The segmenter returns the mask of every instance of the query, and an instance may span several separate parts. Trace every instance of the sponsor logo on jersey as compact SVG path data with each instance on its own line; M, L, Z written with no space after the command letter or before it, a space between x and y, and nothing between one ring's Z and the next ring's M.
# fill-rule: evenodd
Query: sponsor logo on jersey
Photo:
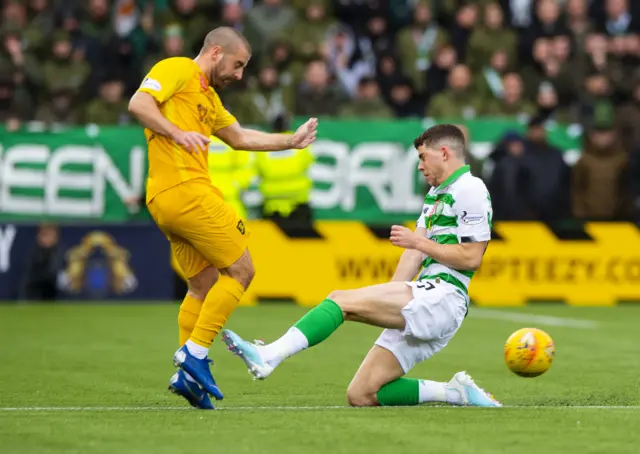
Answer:
M242 235L244 235L246 230L245 229L245 225L243 221L241 220L239 220L236 227Z
M485 220L485 216L481 214L471 214L466 211L462 211L462 215L460 218L461 222L467 225L475 225L480 223Z
M156 80L148 77L143 80L141 87L142 88L150 89L155 91L159 91L162 89L161 84Z

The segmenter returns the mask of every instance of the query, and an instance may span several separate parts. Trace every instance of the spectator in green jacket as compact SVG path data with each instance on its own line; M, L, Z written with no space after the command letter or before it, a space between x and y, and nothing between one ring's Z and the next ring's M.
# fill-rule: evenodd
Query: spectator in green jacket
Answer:
M153 53L145 58L142 68L143 74L147 74L152 67L158 62L163 59L178 56L183 56L185 51L184 31L181 25L177 24L170 24L164 28L163 35L162 48L160 52Z
M462 119L466 120L475 118L479 113L482 106L482 97L472 89L472 76L469 68L465 65L459 64L454 67L451 71L448 77L449 87L434 97L427 108L426 115L427 116L439 119Z
M411 78L417 91L421 92L425 90L426 73L434 59L436 50L443 46L449 39L447 34L437 23L433 17L431 9L428 2L422 1L415 6L412 25L405 27L398 32L396 45L402 63L403 73Z
M66 90L70 92L74 95L78 95L82 92L89 77L91 69L88 64L84 60L73 55L71 43L69 36L65 31L59 31L53 34L51 57L43 64L43 71L45 95Z
M484 13L483 24L475 29L471 35L467 50L466 61L473 71L481 69L491 58L498 51L504 51L507 55L508 61L515 61L517 46L517 35L513 30L504 27L504 15L499 3L488 3L484 9Z
M364 77L359 81L357 94L355 98L341 108L338 114L341 118L364 119L376 119L393 118L393 112L381 97L378 84L374 78Z
M265 0L249 10L245 16L245 27L244 32L253 49L254 53L259 54L263 54L268 51L269 47L276 39L285 37L295 25L297 19L295 10L287 5L281 0Z
M288 113L293 111L293 94L291 86L281 86L279 74L273 64L265 64L260 70L257 77L251 79L246 89L237 93L237 99L229 104L230 108L237 117L242 119L243 123L261 127L270 130L278 118L286 118Z
M172 0L169 8L160 13L158 23L163 28L173 24L179 24L184 30L189 32L184 35L185 43L185 56L194 57L198 54L205 36L213 27L210 19L199 11L199 5L197 0Z
M505 74L502 80L503 93L501 97L486 103L483 107L482 114L487 116L500 117L511 119L517 119L523 121L528 121L536 112L536 108L534 104L524 98L523 82L520 76L517 72L510 72Z
M84 121L87 123L93 123L101 125L122 125L131 123L131 117L128 111L128 101L123 98L124 88L124 83L120 80L114 77L109 77L101 83L99 91L99 98L90 102L86 109Z
M66 87L56 87L49 94L49 101L41 103L36 112L35 117L35 121L44 123L50 128L75 126L80 124L82 120L82 109L79 102L74 98L74 92L70 89Z
M287 38L293 49L295 57L301 59L307 59L314 55L318 55L322 49L322 45L329 30L335 21L327 16L325 4L324 0L308 0L301 19L295 22Z

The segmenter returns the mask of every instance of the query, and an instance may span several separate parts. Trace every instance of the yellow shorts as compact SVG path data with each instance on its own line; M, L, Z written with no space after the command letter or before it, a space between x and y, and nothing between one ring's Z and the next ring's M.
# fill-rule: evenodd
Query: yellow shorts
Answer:
M203 179L187 181L156 195L148 204L149 211L158 226L169 239L173 253L186 278L191 278L211 264L219 269L227 268L239 259L247 248L249 234L244 221L230 205L224 201L219 190Z

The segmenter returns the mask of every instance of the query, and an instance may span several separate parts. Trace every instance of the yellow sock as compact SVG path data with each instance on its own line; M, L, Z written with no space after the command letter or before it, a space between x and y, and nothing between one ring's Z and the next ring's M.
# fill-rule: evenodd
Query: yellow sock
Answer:
M191 335L190 340L204 347L210 347L214 339L225 324L231 314L234 310L245 291L244 287L236 280L226 275L221 275L219 279L209 292L203 304L199 317Z
M203 305L203 301L197 299L187 294L180 307L178 318L179 334L179 338L180 346L184 345L191 335L191 334L195 327Z

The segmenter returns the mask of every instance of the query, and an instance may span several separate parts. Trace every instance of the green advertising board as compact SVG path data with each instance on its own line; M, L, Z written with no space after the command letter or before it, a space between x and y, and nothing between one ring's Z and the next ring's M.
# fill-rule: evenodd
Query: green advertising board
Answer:
M149 219L145 211L134 214L127 202L143 193L147 167L146 144L141 127L125 127L77 128L56 132L9 132L0 128L0 222L45 219L62 221L91 220L102 222L124 222ZM383 224L414 219L421 208L426 186L417 169L417 155L413 147L413 139L431 124L427 121L407 120L367 122L353 121L320 120L318 139L311 147L317 161L310 171L314 184L312 199L316 219L346 219ZM523 131L521 123L490 120L461 122L469 129L470 154L480 159L485 158L497 140L508 130ZM555 127L548 130L551 142L565 151L569 161L576 158L580 137L566 128ZM250 209L261 202L254 188L245 196Z

